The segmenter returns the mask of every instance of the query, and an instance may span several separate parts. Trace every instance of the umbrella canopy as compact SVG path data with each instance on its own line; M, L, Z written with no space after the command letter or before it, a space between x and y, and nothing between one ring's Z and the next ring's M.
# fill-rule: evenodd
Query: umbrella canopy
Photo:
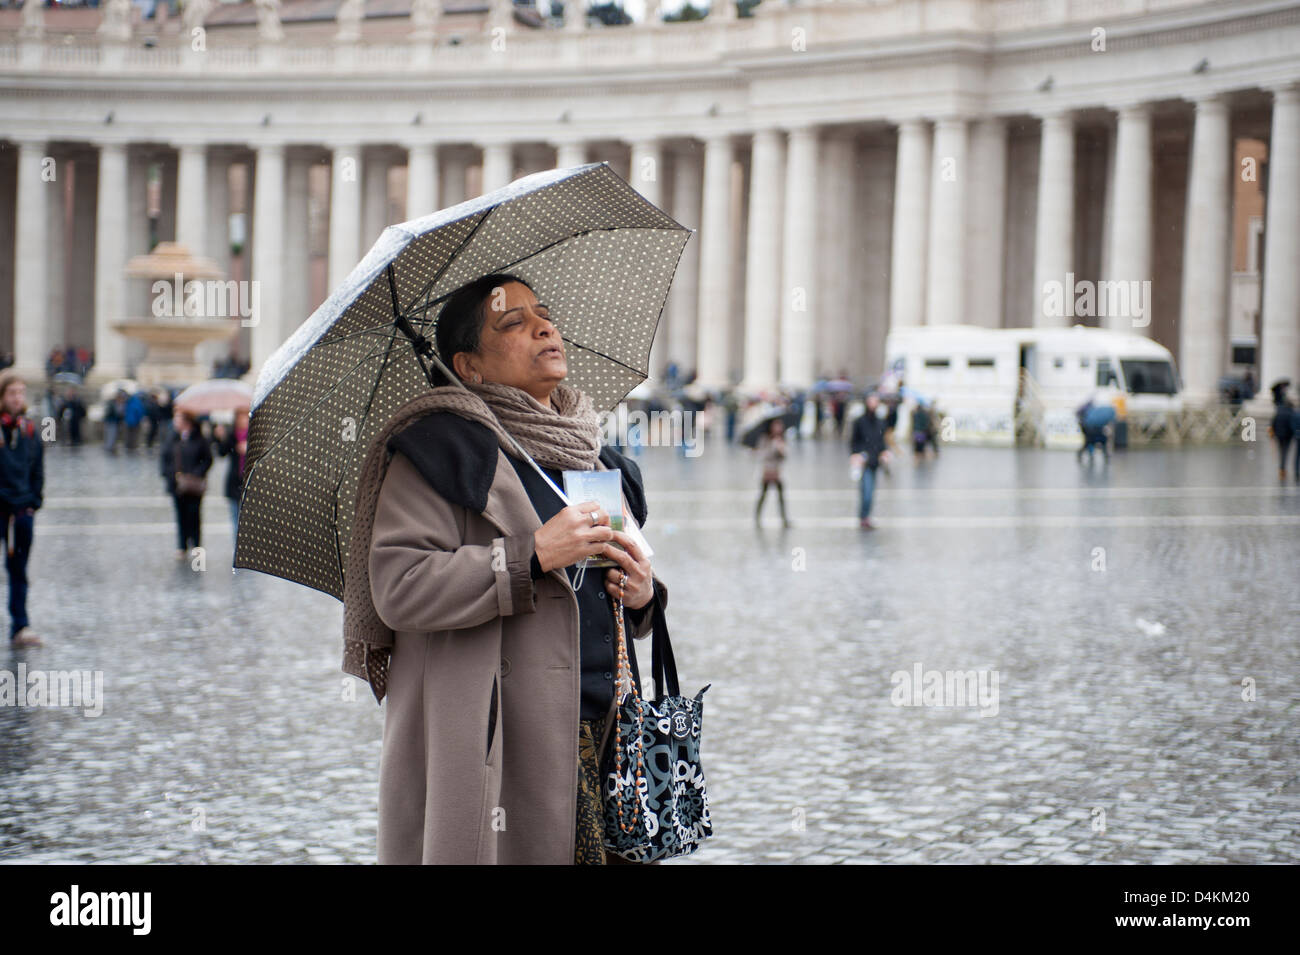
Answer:
M113 398L119 390L126 392L129 396L139 390L139 383L132 379L116 379L105 384L101 387L100 394L102 399L107 400Z
M244 488L234 564L293 580L341 599L359 471L371 442L401 406L431 388L426 358L435 355L434 327L441 304L463 285L486 274L508 271L526 280L550 310L568 351L568 384L587 392L598 410L610 410L647 376L650 348L677 263L692 230L676 223L602 162L532 174L501 189L434 214L387 228L351 274L266 362L254 387Z
M251 385L238 379L218 378L194 384L182 391L174 400L174 407L186 410L198 415L209 414L215 411L235 410L240 408L249 409L251 405L253 390Z

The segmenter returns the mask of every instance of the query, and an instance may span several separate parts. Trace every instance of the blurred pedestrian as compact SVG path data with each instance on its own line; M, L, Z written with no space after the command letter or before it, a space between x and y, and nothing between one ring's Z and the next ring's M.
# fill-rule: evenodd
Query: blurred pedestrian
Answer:
M206 489L206 475L214 461L208 439L203 436L199 423L190 412L177 408L173 414L172 427L163 440L160 455L160 472L173 499L177 519L178 541L177 559L184 559L190 547L201 547L200 509L203 494Z
M4 442L0 450L0 515L4 528L6 567L9 579L10 642L13 647L39 646L43 641L29 626L26 605L28 589L27 566L33 540L34 514L43 504L43 445L34 423L27 415L26 384L16 373L6 371L0 374L0 428Z
M756 449L760 457L762 485L755 512L755 524L760 525L763 505L769 486L775 485L783 527L788 528L792 526L787 516L784 500L782 476L782 466L787 453L784 424L781 418L774 418L768 422L767 429L759 439Z
M873 501L876 471L883 464L888 464L891 456L885 442L885 429L878 395L873 391L866 397L866 410L853 423L850 448L853 473L859 473L860 491L859 519L861 529L871 529L875 526L870 522L870 513Z
M215 441L218 454L223 457L229 456L231 459L225 483L225 495L230 503L232 530L237 537L239 509L243 488L249 420L248 409L236 409L233 427L228 428L224 425L217 425L215 429Z
M1285 480L1286 473L1286 461L1289 449L1296 432L1296 425L1292 407L1287 394L1287 381L1278 381L1270 388L1273 394L1275 413L1270 426L1269 432L1277 444L1279 456L1279 480ZM1297 479L1300 480L1300 458L1297 458Z
M1090 467L1095 459L1095 451L1100 447L1105 463L1109 462L1108 436L1106 432L1106 427L1116 420L1117 414L1111 402L1095 395L1075 412L1083 434L1083 443L1076 453L1076 458L1081 464L1084 452L1088 454Z
M123 408L123 423L126 433L126 444L127 450L132 451L137 450L141 423L145 416L145 407L142 394L137 391L128 397Z
M104 427L105 449L112 454L117 454L117 442L125 418L126 392L120 388L115 395L105 404Z
M64 428L71 446L78 446L82 443L81 422L86 417L87 411L85 406L81 399L76 386L69 384L66 388L57 410L57 416L60 426Z

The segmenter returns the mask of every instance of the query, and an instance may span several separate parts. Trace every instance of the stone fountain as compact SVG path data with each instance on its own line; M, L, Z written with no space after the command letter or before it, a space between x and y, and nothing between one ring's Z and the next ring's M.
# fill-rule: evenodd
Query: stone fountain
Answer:
M134 378L143 386L190 383L210 378L210 369L196 360L196 347L205 342L231 339L238 331L240 313L237 300L233 305L227 299L236 283L223 281L224 273L213 260L193 255L186 246L173 242L159 242L152 252L129 259L124 271L128 278L149 280L152 317L133 318L113 323L113 327L126 337L143 342L147 350L145 357L135 367Z

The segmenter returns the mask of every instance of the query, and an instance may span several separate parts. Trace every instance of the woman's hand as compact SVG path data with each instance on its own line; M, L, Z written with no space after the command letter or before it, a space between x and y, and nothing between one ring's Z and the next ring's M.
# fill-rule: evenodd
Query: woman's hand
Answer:
M622 545L625 551L612 543L604 545L603 554L619 563L620 568L609 568L606 577L606 588L611 597L618 598L621 593L625 608L636 610L643 608L654 598L653 577L649 558L644 557L631 537L624 532L612 532L614 541ZM619 582L625 572L628 578L620 592Z
M534 532L534 544L539 563L544 572L571 565L587 557L602 553L602 547L614 537L608 516L593 500L579 504L566 506ZM596 518L594 524L591 516L593 512Z

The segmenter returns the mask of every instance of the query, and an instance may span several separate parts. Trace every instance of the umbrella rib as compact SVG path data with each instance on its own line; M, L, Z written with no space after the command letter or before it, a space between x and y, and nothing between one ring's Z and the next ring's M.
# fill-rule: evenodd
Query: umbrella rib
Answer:
M302 420L312 413L368 361L382 354L383 347L364 356L341 378L295 421L254 461L249 464L250 475L261 460L272 452L283 441L298 428ZM385 345L391 345L391 340Z

